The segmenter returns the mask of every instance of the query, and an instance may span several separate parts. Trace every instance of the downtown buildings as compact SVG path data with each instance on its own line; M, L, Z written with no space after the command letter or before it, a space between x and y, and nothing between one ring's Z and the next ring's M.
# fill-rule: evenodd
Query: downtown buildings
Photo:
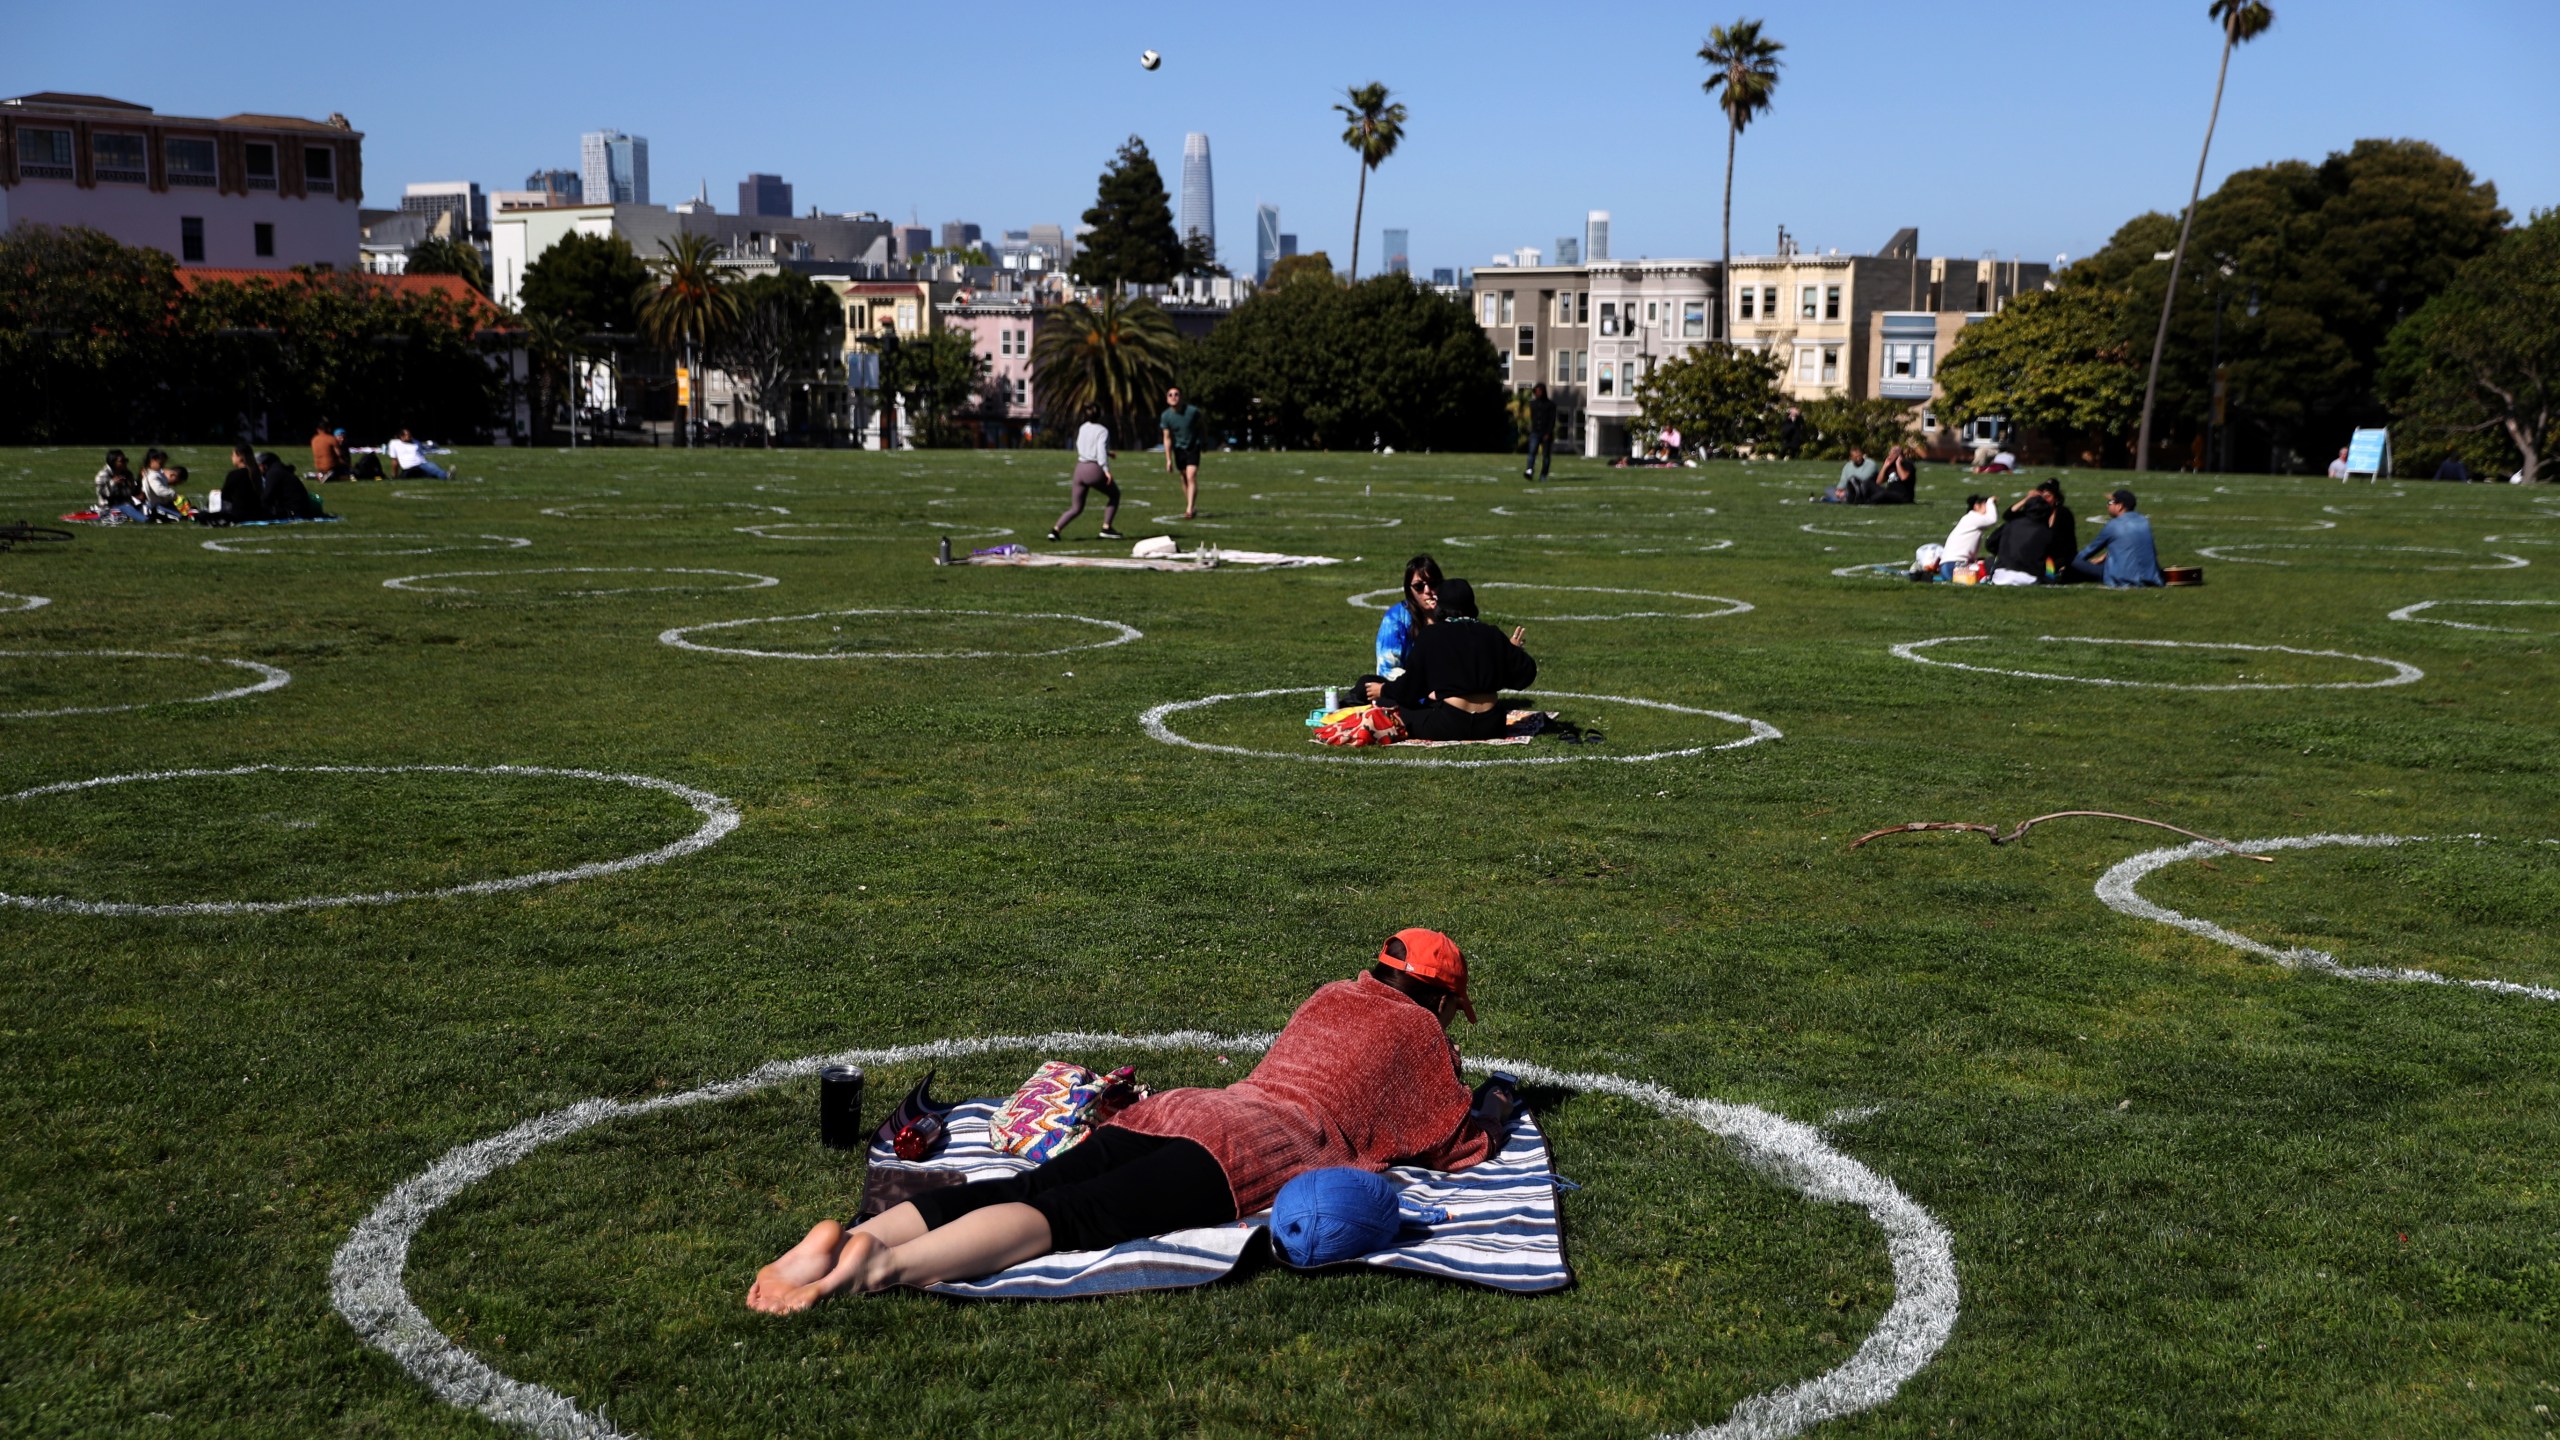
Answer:
M1213 183L1209 139L1204 133L1193 132L1186 135L1184 143L1177 234L1187 248L1196 236L1204 243L1208 254L1213 257L1217 254Z
M587 132L581 139L581 193L584 204L649 204L649 151L647 138L626 135L617 131Z

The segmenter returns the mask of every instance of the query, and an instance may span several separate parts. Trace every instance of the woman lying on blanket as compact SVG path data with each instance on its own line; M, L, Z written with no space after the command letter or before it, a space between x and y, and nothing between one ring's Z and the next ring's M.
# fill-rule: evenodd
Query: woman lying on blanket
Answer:
M1488 1088L1473 1096L1458 1078L1458 1050L1444 1031L1456 1012L1474 1022L1465 959L1453 940L1435 931L1409 927L1387 941L1375 966L1357 979L1327 983L1302 1004L1248 1078L1226 1088L1165 1090L1131 1106L1066 1154L1022 1174L929 1191L849 1231L827 1219L758 1274L746 1297L750 1309L789 1314L848 1290L864 1293L982 1276L1058 1250L1096 1250L1171 1231L1224 1225L1267 1208L1283 1183L1307 1171L1344 1165L1376 1172L1404 1162L1441 1170L1468 1169L1500 1152L1512 1114L1501 1090Z

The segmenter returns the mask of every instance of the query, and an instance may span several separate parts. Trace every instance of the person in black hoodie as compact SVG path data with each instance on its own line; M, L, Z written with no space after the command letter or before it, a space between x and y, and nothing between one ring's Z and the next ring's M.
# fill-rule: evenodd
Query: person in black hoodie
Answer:
M1486 740L1500 738L1507 727L1500 691L1530 686L1537 673L1536 662L1522 646L1526 628L1517 628L1508 636L1481 621L1470 584L1463 579L1449 579L1440 588L1441 622L1415 631L1410 643L1403 673L1383 687L1379 702L1397 707L1409 736L1426 740Z
M2049 478L2037 488L2044 493L2052 509L2047 556L2052 562L2051 583L2082 583L2088 578L2070 567L2079 552L2075 515L2065 502L2061 481Z
M1907 448L1898 444L1890 447L1878 474L1875 503L1880 505L1913 504L1916 499L1916 466Z
M2044 560L2050 552L2054 513L2051 499L2040 486L2020 498L2000 527L1991 535L1988 547L1994 557L1992 583L1999 585L2039 584L2044 578Z
M223 522L235 524L259 521L267 518L264 496L264 484L259 462L247 442L243 441L232 448L232 467L220 488L221 502L219 517Z
M258 456L261 475L261 491L266 518L275 520L308 518L319 514L319 506L295 470L271 451Z

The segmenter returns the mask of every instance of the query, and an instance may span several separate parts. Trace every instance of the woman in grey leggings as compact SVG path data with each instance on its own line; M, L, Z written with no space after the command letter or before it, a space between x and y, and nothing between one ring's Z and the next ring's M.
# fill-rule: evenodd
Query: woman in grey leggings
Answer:
M1114 524L1121 494L1109 471L1109 430L1101 423L1099 407L1087 407L1077 434L1076 446L1077 462L1071 480L1071 502L1046 535L1050 541L1060 540L1062 531L1084 511L1088 490L1099 490L1105 498L1106 506L1100 538L1108 540L1122 539Z

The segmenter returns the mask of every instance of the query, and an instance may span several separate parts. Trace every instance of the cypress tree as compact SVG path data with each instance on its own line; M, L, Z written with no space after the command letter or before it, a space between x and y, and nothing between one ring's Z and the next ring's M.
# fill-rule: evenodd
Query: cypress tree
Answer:
M1141 138L1131 135L1099 178L1096 204L1081 217L1091 229L1081 242L1071 272L1082 283L1099 286L1167 283L1182 271L1185 251L1176 233L1172 205L1159 171Z

